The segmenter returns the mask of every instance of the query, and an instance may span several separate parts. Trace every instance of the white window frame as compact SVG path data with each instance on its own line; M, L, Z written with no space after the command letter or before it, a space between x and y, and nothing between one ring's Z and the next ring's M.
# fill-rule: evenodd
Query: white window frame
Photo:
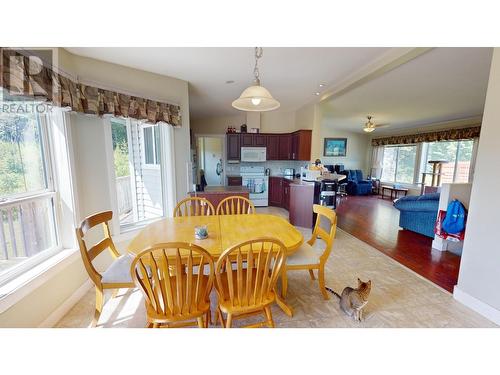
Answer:
M112 231L114 235L119 235L119 239L126 239L130 233L140 229L155 221L160 220L166 217L170 217L176 202L175 165L174 129L170 124L166 129L159 123L156 129L159 133L160 145L159 163L154 165L149 164L145 164L145 153L141 151L141 161L143 166L147 169L158 169L161 174L163 215L157 218L149 219L138 221L134 217L134 222L129 224L121 225L120 224L118 215L113 215L112 224ZM114 159L112 143L111 118L107 120L105 131L107 163L109 172L109 181L108 185L110 190L111 204L113 212L118 212L118 206L117 193L115 183L116 175L114 165ZM153 124L148 124L142 123L138 120L133 121L138 121L139 141L140 146L144 151L144 137L143 128L156 126ZM129 144L129 150L130 172L133 179L133 184L135 187L135 168L132 155L132 145ZM121 119L126 121L128 140L132 139L130 118ZM134 204L137 205L135 196L133 196ZM165 183L165 181L170 181L170 183Z
M423 158L423 164L424 172L427 164L429 149L429 145L432 143L446 142L450 142L457 143L457 149L455 153L455 158L453 174L453 179L452 183L456 183L458 162L458 158L460 150L460 143L466 141L473 141L473 146L470 163L468 179L468 183L472 182L474 171L475 157L477 150L477 142L473 139L462 139L460 140L447 140L435 142L426 142L426 147L425 158Z
M161 137L161 131L160 126L155 126L155 124L147 124L139 122L139 127L141 135L140 138L140 142L142 150L141 157L142 162L145 168L154 169L161 169L161 158L162 160L161 153L162 146ZM146 163L146 157L145 129L152 128L152 137L153 155L154 163ZM159 156L160 160L157 159L156 148L156 132L160 132L159 136L160 140L160 154Z
M382 180L383 168L382 164L381 183L392 184L401 184L402 186L415 187L417 184L419 173L419 168L418 168L420 157L422 153L421 149L421 145L417 143L410 144L406 144L390 145L384 146L384 153L386 148L398 148L396 159L396 166L394 174L394 181L390 181ZM414 168L413 179L411 183L406 182L402 182L396 181L396 178L398 169L398 165L399 147L408 147L410 146L415 147L415 157Z
M52 199L53 204L55 245L51 248L44 250L7 270L0 274L0 286L4 285L35 267L39 264L63 250L61 239L61 212L60 195L56 187L54 171L55 161L53 147L53 132L49 125L50 120L47 115L37 115L40 126L40 130L42 141L42 155L45 171L45 176L47 183L47 187L41 190L13 195L6 199L0 202L0 206L3 208L11 206L16 206L23 202L40 199Z

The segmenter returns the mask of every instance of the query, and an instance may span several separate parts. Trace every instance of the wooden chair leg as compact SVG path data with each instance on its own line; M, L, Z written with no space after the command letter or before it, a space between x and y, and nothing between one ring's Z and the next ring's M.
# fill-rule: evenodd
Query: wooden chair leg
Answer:
M313 270L311 269L307 270L309 271L310 276L312 280L315 280L315 276Z
M203 320L203 317L198 317L197 319L198 327L201 328L205 328L205 324Z
M209 326L212 322L211 321L211 310L209 309L206 314L205 317L205 328L208 328Z
M324 265L320 265L320 267L318 271L319 285L320 290L325 300L329 300L330 297L325 288L324 267Z
M104 300L103 291L102 289L96 286L96 305L95 309L94 318L92 322L92 327L96 327L103 308L103 304Z
M286 269L285 268L282 272L281 277L281 282L282 286L281 290L281 294L283 298L286 298L288 286L287 273Z
M231 313L228 313L227 316L225 328L231 328L232 324L232 318L233 318Z
M113 289L112 292L111 299L115 298L117 295L119 291L119 289Z
M225 326L225 323L221 309L218 306L217 310L217 314L222 328L226 327Z
M275 327L270 306L266 306L264 309L267 320L268 327L273 328Z

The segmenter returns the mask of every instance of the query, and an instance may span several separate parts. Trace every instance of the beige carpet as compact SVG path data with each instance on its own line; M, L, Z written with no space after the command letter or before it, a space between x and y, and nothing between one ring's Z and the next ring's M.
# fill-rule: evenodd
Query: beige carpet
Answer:
M333 294L328 301L323 300L316 281L311 280L307 271L289 272L289 290L286 302L294 309L294 315L291 319L276 306L273 307L273 315L277 327L293 328L298 327L323 328L348 327L497 327L493 323L454 300L451 294L419 276L365 243L338 229L332 253L328 263L326 273L326 284L339 292L346 286L355 286L357 277L363 280L372 279L372 290L369 302L365 309L365 321L356 322L343 314L339 307L338 300ZM106 303L98 327L144 327L146 322L144 306L140 290L123 290L117 297ZM95 292L92 288L57 325L57 327L88 327L93 317ZM264 208L257 211L285 216L287 211L274 208ZM297 228L303 232L306 239L310 238L310 229ZM235 321L235 326L251 321ZM211 300L215 305L215 294Z

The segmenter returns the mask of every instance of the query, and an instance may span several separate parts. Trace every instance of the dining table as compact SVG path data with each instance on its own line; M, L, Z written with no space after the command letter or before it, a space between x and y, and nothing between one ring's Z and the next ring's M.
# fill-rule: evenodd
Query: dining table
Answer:
M302 233L282 217L269 214L249 214L247 215L227 215L193 216L167 217L149 224L140 230L130 242L127 249L132 255L136 255L144 250L157 244L171 242L184 242L197 245L205 249L216 261L225 250L238 244L249 240L266 237L275 238L281 241L285 247L287 256L293 254L300 246L304 240ZM293 316L293 310L280 295L280 293L276 293L277 305L289 316ZM195 227L207 226L208 237L204 239L196 239L195 234Z

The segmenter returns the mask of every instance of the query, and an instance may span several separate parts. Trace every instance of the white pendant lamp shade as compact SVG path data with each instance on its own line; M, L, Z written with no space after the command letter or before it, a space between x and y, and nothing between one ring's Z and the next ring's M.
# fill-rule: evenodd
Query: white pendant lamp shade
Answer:
M241 93L240 97L232 102L232 106L238 110L255 112L270 111L280 107L280 103L275 99L272 96L268 90L260 84L260 75L258 67L258 60L263 56L262 48L258 47L255 47L255 56L254 79L254 85L247 88Z
M232 104L233 107L239 110L246 111L268 111L276 109L280 107L280 103L276 100L275 100L267 89L263 87L258 85L254 85L247 88L243 91L239 98L233 101Z

